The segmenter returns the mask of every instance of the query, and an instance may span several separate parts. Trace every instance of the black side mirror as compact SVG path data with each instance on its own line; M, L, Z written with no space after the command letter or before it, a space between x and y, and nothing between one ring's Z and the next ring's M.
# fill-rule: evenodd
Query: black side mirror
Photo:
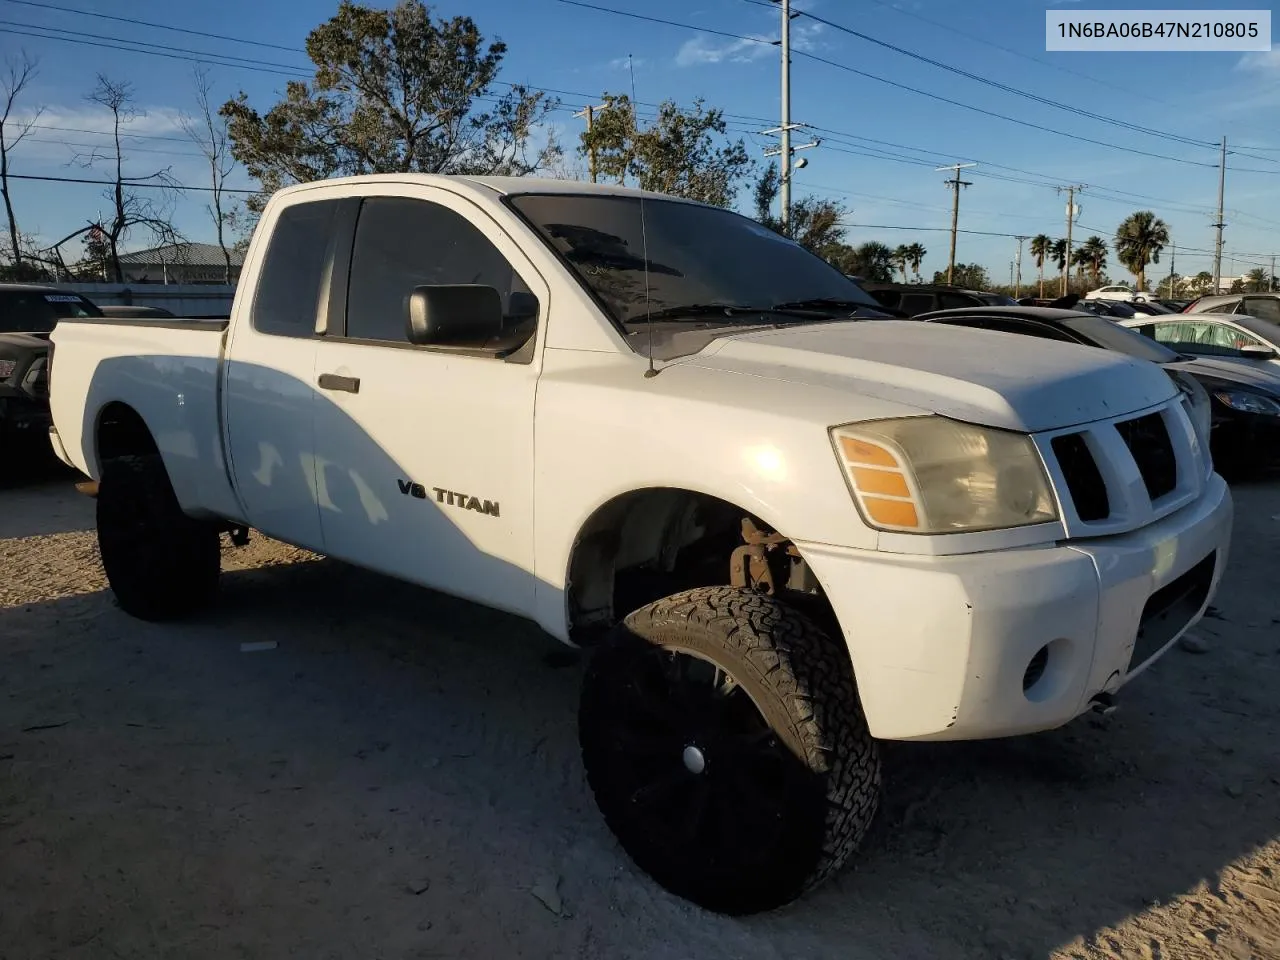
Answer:
M513 291L510 295L506 319L519 321L532 319L537 317L539 310L539 302L536 296L532 293L520 291Z
M456 285L427 285L415 287L408 299L407 333L410 344L478 348L484 346L501 333L503 325L501 296L495 288L483 285L460 284Z

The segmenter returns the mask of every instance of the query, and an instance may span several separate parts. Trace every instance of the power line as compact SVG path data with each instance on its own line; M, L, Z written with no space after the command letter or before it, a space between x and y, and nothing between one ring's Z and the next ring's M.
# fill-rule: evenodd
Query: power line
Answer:
M1013 95L1025 98L1040 104L1132 131L1191 146L1212 147L1212 143L1162 131L1096 113L999 82L869 35L808 11L798 11L798 15L885 49ZM754 5L772 7L768 0L744 0Z
M1146 157L1200 167L1217 168L1216 164L1175 157L1093 139L992 111L891 80L809 52L796 50L794 54L883 84L990 117L1073 140ZM579 0L556 0L561 3L611 14L759 44L774 45L770 40L607 7ZM1280 170L1272 171L1251 171L1280 175Z
M30 0L0 0L3 2L73 14L77 16L84 16L198 36L205 38L221 40L292 52L297 51L293 48L267 42L229 36L124 17Z
M47 175L32 175L9 173L8 178L18 180L113 186L117 184L115 180L63 177ZM200 192L214 192L214 187L194 186L178 184L153 183L126 180L128 188L168 189L177 192L193 191ZM260 190L245 188L227 188L220 188L220 192L250 195L260 193Z

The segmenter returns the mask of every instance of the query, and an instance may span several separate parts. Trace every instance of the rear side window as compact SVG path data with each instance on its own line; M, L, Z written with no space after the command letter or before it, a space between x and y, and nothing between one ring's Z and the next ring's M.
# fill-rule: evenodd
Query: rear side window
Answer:
M944 292L939 294L939 309L952 309L969 307L980 305L981 301L975 298L960 294Z
M284 336L307 337L314 335L319 297L328 249L341 200L334 199L300 203L285 208L277 219L264 260L253 310L253 327L261 332Z
M51 332L59 319L94 317L100 317L101 313L92 303L75 294L50 291L9 290L0 292L0 332L16 332L43 333Z
M929 293L904 293L897 307L910 316L915 316L935 309L934 296Z
M1246 298L1245 303L1245 313L1253 317L1275 323L1280 323L1280 301L1275 298L1258 297L1256 298Z
M872 296L882 305L889 308L897 308L901 298L901 291L890 289L870 290Z

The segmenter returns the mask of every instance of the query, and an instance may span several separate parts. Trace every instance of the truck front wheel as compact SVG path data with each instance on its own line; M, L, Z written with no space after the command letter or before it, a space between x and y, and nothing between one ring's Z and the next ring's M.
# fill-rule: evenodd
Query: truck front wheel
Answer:
M149 621L171 620L188 615L209 604L216 593L220 570L220 546L217 528L187 516L180 507L159 455L118 457L104 463L96 504L98 544L105 574L121 608L132 616Z
M593 657L586 674L579 713L579 733L587 778L607 823L634 862L668 890L712 911L740 915L771 909L788 902L836 872L854 851L873 819L880 795L880 760L860 707L846 653L804 616L769 597L726 586L690 590L647 605L628 616Z

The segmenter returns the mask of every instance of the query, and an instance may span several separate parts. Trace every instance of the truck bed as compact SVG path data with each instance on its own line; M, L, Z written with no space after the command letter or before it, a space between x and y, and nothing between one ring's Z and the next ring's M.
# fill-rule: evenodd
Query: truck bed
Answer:
M228 320L117 318L62 319L51 336L53 352L51 379L58 376L60 389L50 393L53 424L68 461L95 481L101 477L102 452L98 448L98 422L89 420L102 410L104 419L127 407L139 414L151 430L180 502L189 510L236 518L240 512L227 470L220 430L221 369Z

